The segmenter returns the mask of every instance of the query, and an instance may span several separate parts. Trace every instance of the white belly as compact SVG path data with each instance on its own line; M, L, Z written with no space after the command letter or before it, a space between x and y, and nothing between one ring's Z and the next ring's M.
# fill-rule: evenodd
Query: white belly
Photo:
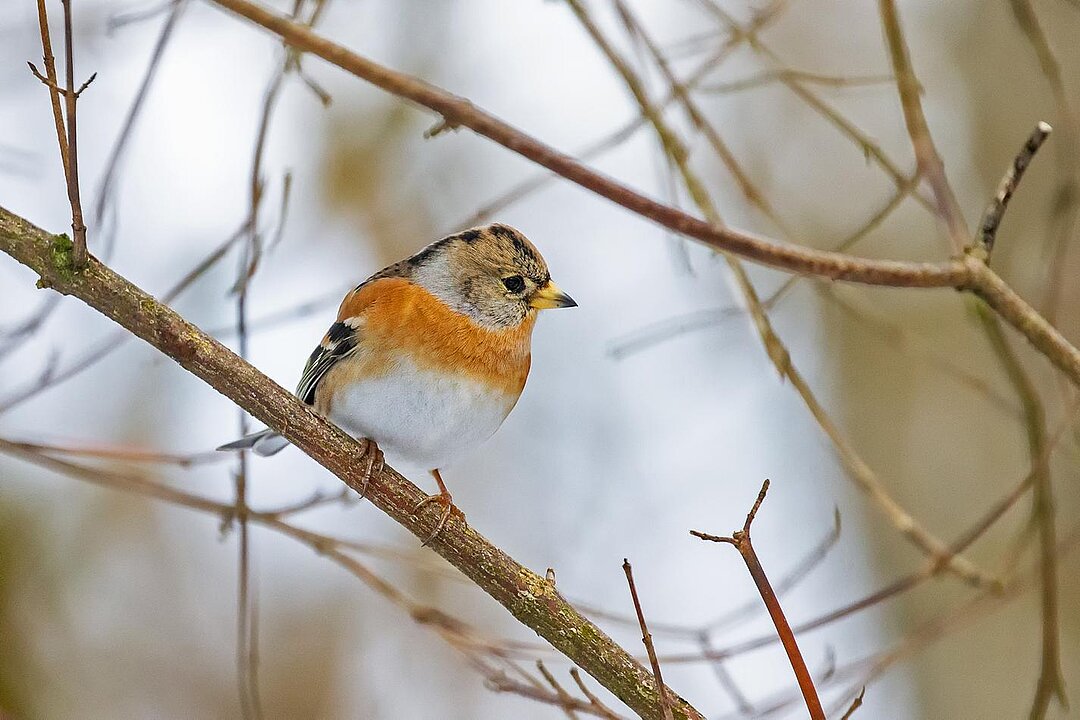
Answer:
M474 449L494 434L518 399L490 389L471 379L455 379L417 368L408 360L400 360L389 373L351 386L335 399L329 418L355 437L369 437L377 442L391 464L396 460L425 469L441 468Z

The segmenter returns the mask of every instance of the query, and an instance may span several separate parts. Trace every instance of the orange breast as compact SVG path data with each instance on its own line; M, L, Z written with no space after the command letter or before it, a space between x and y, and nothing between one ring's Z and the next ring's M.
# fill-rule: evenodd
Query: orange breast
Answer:
M383 278L369 283L346 297L339 310L338 320L360 316L364 320L360 330L362 344L371 350L368 372L378 370L375 366L390 361L395 350L406 353L421 368L467 375L515 398L523 390L530 367L531 334L535 321L535 311L531 311L519 326L507 329L489 329L450 309L426 290L401 278Z

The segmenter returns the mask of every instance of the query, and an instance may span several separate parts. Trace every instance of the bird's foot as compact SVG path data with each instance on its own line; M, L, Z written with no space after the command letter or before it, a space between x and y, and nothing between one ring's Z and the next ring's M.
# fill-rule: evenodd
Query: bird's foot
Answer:
M422 542L422 546L428 545L441 532L452 513L456 512L464 520L464 513L453 504L453 499L441 477L437 469L430 471L439 486L439 493L427 497L418 503L413 509L414 517L420 509L431 502L444 506L435 527L431 534Z
M366 497L369 484L373 476L377 474L382 470L384 463L384 457L383 453L375 441L367 438L359 438L362 448L359 459L362 469L359 496L361 500Z
M417 503L413 510L413 514L416 515L420 509L429 504L433 503L441 506L439 517L434 529L422 542L422 546L426 546L432 542L443 529L452 513L456 512L464 518L464 514L454 505L452 495L447 491L443 491L429 496Z

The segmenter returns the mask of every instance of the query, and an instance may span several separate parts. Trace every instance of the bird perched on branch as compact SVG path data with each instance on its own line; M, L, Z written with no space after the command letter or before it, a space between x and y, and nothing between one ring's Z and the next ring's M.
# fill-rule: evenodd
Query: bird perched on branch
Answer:
M430 469L440 490L417 505L413 512L432 502L443 509L427 542L434 538L445 524L454 506L438 470L478 446L498 429L516 403L524 387L530 367L531 336L538 310L576 306L576 302L552 281L544 258L520 231L503 224L493 224L450 235L371 276L344 297L336 320L308 360L295 395L364 443L365 483L382 465L382 450L407 463ZM222 446L218 450L252 450L263 457L275 454L289 443L277 432L267 429Z

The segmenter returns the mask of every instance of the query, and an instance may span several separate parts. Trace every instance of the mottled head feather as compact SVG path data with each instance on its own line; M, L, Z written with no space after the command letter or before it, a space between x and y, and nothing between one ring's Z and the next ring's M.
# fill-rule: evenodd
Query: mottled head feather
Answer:
M505 224L493 224L463 231L436 241L408 259L391 266L372 277L403 277L423 287L456 311L468 316L481 325L496 328L514 327L522 322L531 311L528 300L536 290L545 286L551 278L547 266L538 249L519 231Z

